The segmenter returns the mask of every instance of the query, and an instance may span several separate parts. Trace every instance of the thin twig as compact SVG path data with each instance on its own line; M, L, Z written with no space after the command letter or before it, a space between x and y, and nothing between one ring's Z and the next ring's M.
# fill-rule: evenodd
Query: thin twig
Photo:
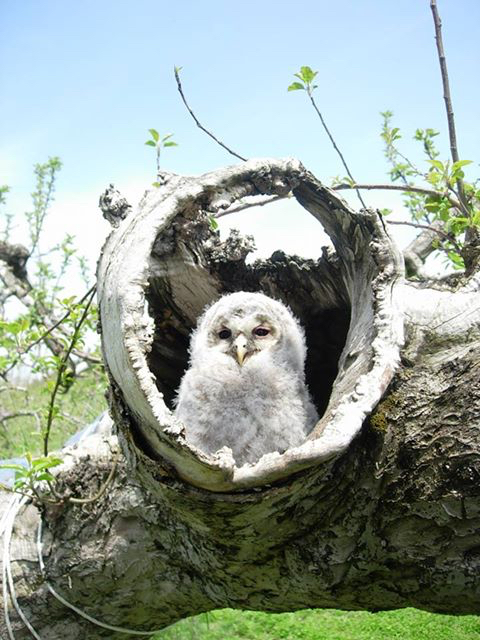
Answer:
M403 221L386 220L387 224L396 225L401 225L410 226L414 228L432 231L437 234L445 240L449 242L454 246L456 251L459 253L461 248L453 237L443 231L442 230L430 225L425 225L418 223Z
M1 489L10 493L19 494L25 497L32 499L33 497L31 492L32 490L30 487L30 491L25 491L21 489L17 488L11 487L0 482L0 489ZM35 490L33 492L39 503L43 503L47 502L47 503L56 505L58 502L45 497L45 496L41 495Z
M34 347L44 340L70 316L72 310L69 310L57 321L52 325L38 338L23 349L7 368L0 372L0 376L4 377L20 362L21 358L25 355ZM96 285L93 285L87 292L78 302L77 304L81 304L96 291Z
M88 504L98 500L103 495L113 479L119 458L119 453L117 449L114 455L111 468L106 480L95 494L87 498L76 498L69 496L63 496L57 492L53 484L47 481L51 492L54 496L55 500L48 498L44 493L40 494L35 486L30 486L28 492L18 488L10 487L0 482L0 489L13 493L17 493L32 498L32 493L37 499L39 503L47 503L57 505L66 503L79 504Z
M459 159L456 136L456 132L454 115L449 84L447 66L443 43L441 28L442 24L437 7L436 0L431 0L430 5L434 22L436 43L441 73L448 126L450 143L450 149L453 162L457 162ZM460 179L457 182L460 197L463 201L463 184Z
M76 356L82 360L89 363L93 365L97 365L102 364L103 360L102 359L95 356L93 356L85 352L74 349L71 354Z
M442 23L437 9L436 0L431 0L430 5L434 22L436 44L441 73L445 105L447 116L450 144L450 149L453 162L457 162L459 159L457 144L455 123L449 83L445 52L443 46L443 40L441 31Z
M240 155L231 149L229 147L219 140L208 130L201 124L188 104L183 92L182 86L179 75L179 71L177 67L175 67L174 72L177 84L177 87L183 102L185 106L194 120L197 126L209 136L218 144L226 150L227 152L243 161L247 160L246 158Z
M283 196L285 195L277 195L262 201L247 203L242 204L232 209L227 209L216 213L213 217L218 218L254 207L258 207L267 205L280 200L286 199L291 197L290 193L289 195Z
M77 498L69 497L68 501L75 504L87 504L98 500L104 493L113 479L119 458L119 454L117 449L114 456L111 469L109 474L105 482L100 488L97 493L92 496L88 498Z
M38 411L21 410L13 412L5 413L0 413L0 423L9 420L14 419L20 417L24 417L28 416L35 417L38 415Z
M44 455L48 456L48 443L51 427L53 420L55 401L67 363L78 337L79 331L88 314L91 303L92 303L96 288L92 286L90 298L88 299L82 314L78 322L75 327L69 346L63 358L58 371L55 383L55 385L50 398L46 428L43 440L44 446Z
M447 193L434 190L427 188L410 185L401 186L403 185L381 184L354 184L352 185L343 183L338 185L333 186L332 190L358 189L375 190L393 190L397 191L418 193L434 197L445 198L449 201L452 206L458 209L462 209L461 204L458 200Z
M12 391L26 392L29 390L25 387L13 385L8 385L10 386L0 387L0 393L7 391L11 392Z
M39 218L36 219L35 224L35 235L33 239L29 254L30 258L37 248L37 258L40 258L40 254L38 246L42 229L53 195L55 183L55 176L57 168L51 166L50 176L45 176L48 182L45 200Z
M70 422L75 425L81 427L83 427L85 423L84 420L82 420L73 416L72 416L68 413L62 411L59 415L65 419L65 420Z
M316 112L319 117L323 127L327 134L335 150L339 156L348 175L352 182L355 182L344 157L337 145L332 135L329 130L323 117L320 111L317 106L310 89L307 86L307 92L314 108ZM358 189L356 189L357 195L363 207L363 208L367 208L365 202L364 202Z

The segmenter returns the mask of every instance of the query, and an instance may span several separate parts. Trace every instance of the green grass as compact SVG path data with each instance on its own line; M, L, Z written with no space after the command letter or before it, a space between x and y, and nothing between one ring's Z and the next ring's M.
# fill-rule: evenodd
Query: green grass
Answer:
M335 610L303 610L296 613L273 614L226 609L199 615L179 622L154 636L155 640L411 640L480 640L480 616L452 616L433 614L409 608L402 610L376 613L360 612L347 612Z
M27 450L34 455L42 455L42 439L40 433L45 424L50 396L44 381L25 386L25 390L15 389L4 391L0 394L0 414L28 411L36 411L37 419L33 416L19 416L0 423L0 460L24 455ZM104 374L97 370L78 378L67 393L58 395L60 413L52 424L49 449L53 451L60 448L68 437L90 423L107 408L105 397L106 382Z

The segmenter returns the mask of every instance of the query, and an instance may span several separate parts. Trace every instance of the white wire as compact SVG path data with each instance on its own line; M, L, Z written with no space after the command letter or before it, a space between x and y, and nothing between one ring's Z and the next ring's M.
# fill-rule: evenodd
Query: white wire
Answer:
M21 608L17 600L14 583L11 570L10 545L14 522L17 515L21 508L25 505L29 498L25 496L17 499L11 510L10 518L5 529L3 565L3 578L5 584L5 576L8 581L8 587L10 591L10 598L17 613L33 637L37 640L42 640L31 624ZM9 634L11 633L13 638L13 630L9 628ZM9 616L7 621L10 623ZM8 607L7 609L7 617L8 615Z
M33 637L37 640L42 640L28 620L16 599L15 588L11 571L10 550L10 545L15 519L20 509L29 500L27 496L20 497L14 496L8 505L0 521L0 538L3 534L2 588L4 604L5 623L10 640L16 640L11 623L8 604L9 596L18 614ZM47 581L45 575L45 568L42 553L42 521L40 517L37 533L37 551L40 570L46 586L52 595L65 606L72 610L93 624L116 632L139 636L151 636L159 631L144 632L107 624L96 619L69 602L59 594L55 590Z
M159 631L144 632L111 625L102 622L93 617L69 602L54 590L54 589L47 581L45 575L45 570L42 553L42 521L40 520L37 532L37 551L40 570L44 579L44 583L52 595L65 606L69 608L90 622L96 625L116 632L139 636L151 636Z
M0 523L0 537L2 537L4 533L5 526L11 509L18 498L18 496L14 495L10 501L1 518Z
M4 608L5 622L8 634L10 640L15 640L14 634L10 619L8 603L9 599L7 573L7 566L9 558L9 549L14 520L20 504L21 500L18 496L14 496L11 501L2 519L3 548L2 569L2 591Z

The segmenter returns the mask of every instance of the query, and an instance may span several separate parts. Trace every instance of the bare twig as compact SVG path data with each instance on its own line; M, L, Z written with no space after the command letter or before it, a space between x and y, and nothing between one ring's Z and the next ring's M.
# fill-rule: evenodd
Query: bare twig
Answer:
M247 160L246 158L240 155L231 149L229 147L219 140L208 130L201 124L188 104L184 94L179 74L179 69L175 66L174 72L177 84L177 87L183 102L185 106L194 120L197 126L209 136L218 144L226 150L227 152L243 161Z
M449 201L452 206L458 209L462 208L461 203L455 198L446 192L442 192L427 188L410 185L375 184L351 184L341 183L343 184L336 185L331 188L334 190L357 189L376 190L393 190L397 191L418 193L434 197L445 198Z
M81 360L93 365L98 365L103 363L102 359L85 352L78 350L74 349L73 351L72 349L72 355L74 355L81 359Z
M339 156L348 175L352 182L355 182L344 157L337 145L330 131L327 126L325 121L313 97L311 89L307 85L306 89L312 104L316 112L320 119L321 123L331 142L335 150ZM364 202L358 189L356 189L357 195L363 207L363 208L367 208L365 202Z
M37 417L38 411L25 410L25 411L21 410L19 411L4 413L0 413L0 422L2 422L20 417L30 416Z
M63 501L53 500L42 494L40 494L36 488L30 487L30 489L26 491L19 488L15 488L4 484L5 483L0 483L0 489L1 489L10 493L19 494L28 498L33 499L34 496L37 500L37 504L48 503L48 504L57 505Z
M431 225L425 225L418 223L403 221L386 220L387 224L396 225L402 225L409 226L415 228L424 230L428 230L437 234L443 239L446 240L452 244L457 252L460 252L460 247L453 236L450 235L439 228Z
M84 420L75 417L66 412L62 411L59 415L67 421L68 421L77 426L82 427L83 427L85 423Z
M76 504L87 504L98 500L104 493L113 479L115 471L117 466L119 456L118 449L114 456L111 469L109 474L105 482L100 488L97 493L92 496L88 498L77 498L69 497L67 501Z
M234 213L238 212L254 207L258 207L267 205L280 200L286 199L291 197L291 195L284 196L282 195L277 195L261 201L248 203L244 203L237 206L231 209L227 209L217 213L212 217L218 218Z
M430 5L433 17L435 30L435 36L440 67L444 94L444 98L447 116L451 154L453 162L457 162L459 159L456 136L455 122L451 97L446 60L443 44L442 34L441 30L442 24L437 7L436 0L431 0ZM463 186L458 191L463 194Z
M52 201L55 183L55 175L56 169L52 168L50 174L50 178L48 182L46 195L39 218L35 220L35 225L34 234L32 238L32 245L29 252L29 257L31 257L38 246L40 235L51 201ZM39 251L37 257L41 256L40 255Z
M430 0L430 6L433 16L435 31L435 36L441 73L448 126L451 156L454 163L459 161L455 122L450 90L446 59L443 44L442 32L441 30L442 24L437 7L436 0ZM462 178L457 178L456 182L458 191L458 196L461 203L463 212L468 216L470 215L468 204L465 194L463 182Z

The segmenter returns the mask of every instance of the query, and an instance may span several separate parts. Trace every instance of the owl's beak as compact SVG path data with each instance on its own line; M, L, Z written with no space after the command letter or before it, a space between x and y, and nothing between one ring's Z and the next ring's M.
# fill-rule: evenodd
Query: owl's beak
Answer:
M234 342L234 345L236 354L236 358L239 364L242 365L244 361L246 355L248 351L247 348L247 340L243 334L240 334Z

